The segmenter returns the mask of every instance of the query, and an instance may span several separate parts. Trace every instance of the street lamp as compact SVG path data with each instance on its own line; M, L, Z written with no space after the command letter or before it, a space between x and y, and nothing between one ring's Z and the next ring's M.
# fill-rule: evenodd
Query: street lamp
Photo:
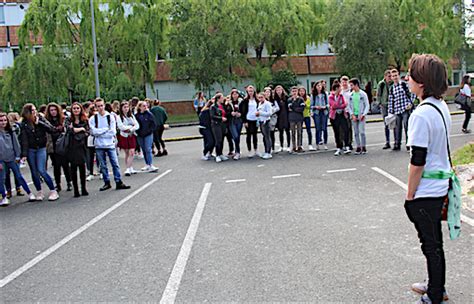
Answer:
M91 12L92 35L93 49L94 64L95 84L96 94L96 98L100 98L100 91L99 78L98 69L97 48L96 41L95 24L94 9L93 0L90 0Z

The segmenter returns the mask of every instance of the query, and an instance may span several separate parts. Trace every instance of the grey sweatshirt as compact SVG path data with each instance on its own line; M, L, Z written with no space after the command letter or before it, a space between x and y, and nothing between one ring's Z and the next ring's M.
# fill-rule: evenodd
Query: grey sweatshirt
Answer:
M20 149L19 145L18 140L15 134L3 131L0 131L0 161L9 162L15 161L18 158L20 158Z

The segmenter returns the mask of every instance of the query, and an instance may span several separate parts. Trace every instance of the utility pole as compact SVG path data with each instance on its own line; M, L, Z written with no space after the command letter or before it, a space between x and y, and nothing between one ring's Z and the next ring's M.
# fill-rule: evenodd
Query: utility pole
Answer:
M90 0L91 14L92 34L93 49L94 63L95 84L96 94L96 98L100 98L100 89L99 78L98 67L97 50L96 39L95 24L94 9L93 0Z

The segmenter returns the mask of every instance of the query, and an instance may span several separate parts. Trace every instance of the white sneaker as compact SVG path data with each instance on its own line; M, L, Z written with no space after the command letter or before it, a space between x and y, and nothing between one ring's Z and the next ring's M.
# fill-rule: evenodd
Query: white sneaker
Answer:
M320 145L316 145L316 150L319 151L320 149Z
M293 147L291 146L289 146L287 150L287 152L292 153L293 151Z
M216 156L215 160L217 164L218 163L222 161L222 160L220 156Z
M0 202L0 206L8 206L10 203L9 199L7 197L3 198Z
M31 201L36 201L36 196L32 193L31 192L28 196L29 200L27 201L33 202Z
M92 181L94 178L94 176L92 175L88 175L86 179L86 181Z
M56 190L52 190L49 195L48 198L49 201L54 201L60 198L59 197L57 190L56 192Z
M248 158L251 158L255 157L255 152L253 151L249 151Z
M130 176L131 175L130 168L127 168L124 173L125 176Z
M324 145L324 149L327 150L328 150L328 146L326 145Z
M211 158L206 155L203 155L201 158L201 160L206 161L207 161Z
M149 170L149 172L155 172L159 170L159 168L152 165L150 165Z
M283 151L283 150L281 146L280 147L276 149L275 153L279 153Z
M209 159L213 156L210 154L212 153L208 152L207 153L205 156Z
M235 160L239 160L241 156L240 153L236 153L233 158Z
M132 166L130 169L131 174L136 174L139 172L137 171L136 171Z
M309 151L316 151L316 149L311 145L309 145L308 149L309 147ZM318 148L319 150L319 147Z
M254 156L255 155L259 157L263 157L261 156L265 153L258 152L256 149L254 152Z
M99 178L100 179L102 180L103 179L103 175L104 174L100 173Z
M334 154L335 156L339 156L343 153L341 153L341 149L337 149L335 153Z
M39 191L36 196L36 201L43 201L44 199L44 195L42 191Z
M149 171L150 166L148 165L144 166L146 167L141 168L141 171Z
M349 147L345 147L343 151L344 154L350 154L352 152Z
M268 153L264 153L261 157L261 158L266 160L269 159L270 159L270 155Z
M226 155L221 155L220 157L222 161L226 161L229 160L229 157L225 156Z

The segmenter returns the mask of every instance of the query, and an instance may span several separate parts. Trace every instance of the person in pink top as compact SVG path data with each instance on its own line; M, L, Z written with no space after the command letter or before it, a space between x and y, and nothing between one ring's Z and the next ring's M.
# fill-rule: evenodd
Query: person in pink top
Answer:
M334 155L337 156L341 155L342 153L346 154L350 153L349 144L349 132L347 120L347 114L345 110L347 103L344 97L341 93L341 88L339 83L335 82L332 86L332 91L329 97L329 102L330 110L329 115L330 121L334 131L334 137L335 135L337 149ZM341 140L341 131L342 135L343 140Z

